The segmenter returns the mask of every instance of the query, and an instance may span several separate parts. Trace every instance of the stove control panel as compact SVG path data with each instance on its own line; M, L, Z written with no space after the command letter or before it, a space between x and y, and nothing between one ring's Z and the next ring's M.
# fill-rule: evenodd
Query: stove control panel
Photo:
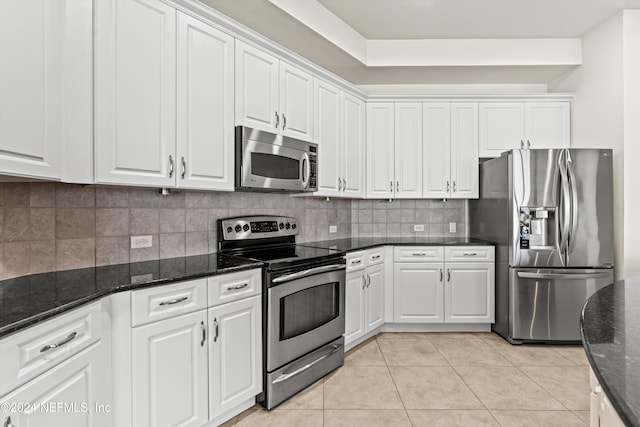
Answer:
M237 217L218 220L218 224L219 240L239 240L289 236L294 236L298 234L298 227L296 219L291 217L269 216L246 216L244 217Z

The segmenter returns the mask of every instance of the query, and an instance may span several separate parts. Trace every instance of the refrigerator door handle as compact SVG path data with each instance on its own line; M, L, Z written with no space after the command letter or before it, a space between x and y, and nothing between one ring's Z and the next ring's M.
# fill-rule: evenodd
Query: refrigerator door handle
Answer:
M573 169L573 164L569 152L567 152L567 170L571 196L571 203L570 207L571 215L570 224L571 222L570 231L568 237L568 253L572 252L575 245L575 238L577 229L578 213L578 206L577 187L575 175Z
M559 247L561 256L564 264L566 263L566 259L565 255L567 249L569 234L570 221L569 217L571 213L570 210L570 194L567 174L566 149L563 149L558 159L561 188L560 203L560 210L561 230L560 228L561 235L561 239Z
M517 272L517 276L520 278L531 279L569 279L580 280L589 279L609 277L610 273L609 271L606 272L584 273L543 273L521 272Z

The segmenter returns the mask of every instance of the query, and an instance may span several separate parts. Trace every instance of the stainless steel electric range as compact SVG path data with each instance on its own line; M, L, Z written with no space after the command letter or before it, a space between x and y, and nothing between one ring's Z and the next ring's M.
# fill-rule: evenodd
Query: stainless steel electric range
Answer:
M345 262L343 253L329 249L309 247L295 244L295 236L299 233L296 218L273 216L245 216L217 220L219 251L231 255L258 260L265 263L263 279L263 357L264 391L257 400L269 410L342 365L344 360L345 302Z

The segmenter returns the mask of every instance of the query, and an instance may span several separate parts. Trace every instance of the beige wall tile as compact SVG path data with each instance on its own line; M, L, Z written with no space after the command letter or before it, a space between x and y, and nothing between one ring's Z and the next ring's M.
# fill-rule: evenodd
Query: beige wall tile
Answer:
M203 192L188 192L184 194L186 208L208 208L213 207L212 200L213 193Z
M120 188L96 187L96 208L124 208L129 207L129 190Z
M30 254L29 258L30 260L29 273L33 274L54 271L56 267L56 244L55 240L44 240L40 241L30 241Z
M162 232L159 236L160 242L160 259L168 258L181 257L185 256L185 233L171 233L163 234Z
M185 232L185 209L160 209L159 217L159 221L160 233L166 233Z
M4 205L4 199L5 185L4 183L0 183L0 207L3 207Z
M75 238L73 239L60 239L56 241L56 270L65 270L92 267L95 266L95 238Z
M185 208L185 193L179 192L172 192L167 195L159 195L159 204L160 208Z
M195 255L199 255L209 253L209 242L208 237L209 233L206 231L201 231L197 232L189 232L185 233L185 254L188 256Z
M130 262L136 262L152 260L156 260L160 258L159 245L159 234L151 234L152 242L152 247L144 248L130 249Z
M158 190L129 189L129 206L132 208L153 208L157 209L159 206L159 195L157 191Z
M30 205L33 209L33 207L45 207L43 208L55 207L55 183L30 183Z
M114 237L96 237L96 266L109 265L127 263L129 262L130 248L130 236L118 236Z
M34 241L43 240L53 240L56 236L55 208L32 208L30 211L30 239Z
M95 188L91 187L71 184L56 184L56 207L68 207L91 208L95 207Z
M159 234L159 209L141 208L132 208L130 211L130 232L131 236L145 234Z
M29 183L6 183L4 186L4 193L3 198L5 207L29 207L30 203L30 190Z
M8 207L4 208L3 223L3 238L5 242L22 241L26 241L30 239L30 208L18 208Z
M0 207L0 244L3 240L3 236L4 230L3 232L4 224L4 208ZM1 247L1 243L0 245Z
M209 222L208 209L196 208L187 209L185 213L185 229L187 232L200 231L208 231L209 227Z
M95 237L95 216L96 212L94 208L56 208L56 238L60 239L77 238L84 238Z
M8 242L3 244L3 278L10 278L28 274L29 270L29 253L30 247L29 242Z
M129 209L125 208L98 208L96 211L96 236L129 236L129 222L130 218L129 213Z

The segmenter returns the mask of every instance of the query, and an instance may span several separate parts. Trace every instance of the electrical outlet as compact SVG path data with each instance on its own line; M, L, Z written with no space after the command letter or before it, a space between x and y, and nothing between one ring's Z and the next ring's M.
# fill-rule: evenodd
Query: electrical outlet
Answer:
M449 232L454 233L456 232L456 223L454 222L450 222L449 225Z
M329 233L337 233L337 226L335 225L330 225L329 228Z
M416 231L425 231L424 224L415 224L413 228L415 232Z
M153 243L152 242L152 238L151 234L146 236L131 236L131 249L152 247Z
M131 284L135 284L144 282L148 282L153 280L153 276L152 272L147 274L143 274L139 275L131 276Z

